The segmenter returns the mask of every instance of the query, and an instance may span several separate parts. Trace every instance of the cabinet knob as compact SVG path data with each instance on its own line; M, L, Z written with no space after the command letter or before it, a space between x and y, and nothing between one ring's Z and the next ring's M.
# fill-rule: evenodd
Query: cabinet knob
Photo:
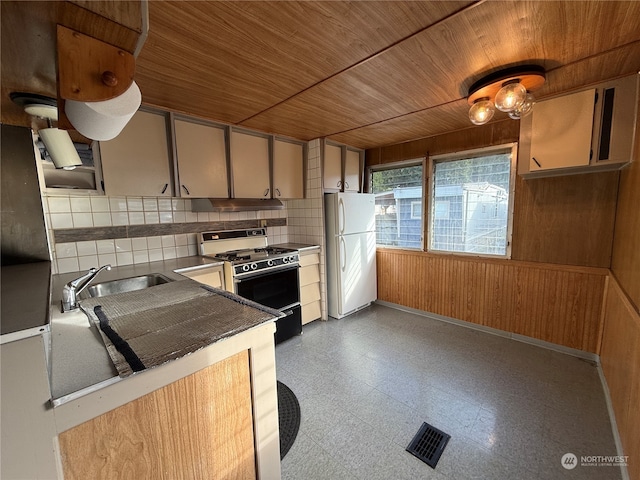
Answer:
M265 197L269 194L270 190L271 189L267 188L264 193L263 196L265 196Z
M161 194L164 194L165 193L167 189L169 184L167 183L165 183L165 184L162 190L161 189Z
M181 186L184 190L188 196L189 194L190 196L190 193L186 186L183 183Z

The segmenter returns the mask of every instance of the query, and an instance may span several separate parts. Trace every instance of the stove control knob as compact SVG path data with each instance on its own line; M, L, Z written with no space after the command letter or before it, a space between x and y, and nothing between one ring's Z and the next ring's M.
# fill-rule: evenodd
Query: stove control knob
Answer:
M288 257L284 256L286 257L282 257L282 263L288 263L289 260Z
M248 272L249 270L249 266L250 265L246 264L242 266L242 270L245 272Z
M289 264L290 263L292 263L296 261L296 259L294 255L292 255L288 257Z
M267 265L270 267L274 266L274 261L270 259L270 260L267 261Z
M256 263L252 263L250 267L252 271L253 270L256 270L258 267Z

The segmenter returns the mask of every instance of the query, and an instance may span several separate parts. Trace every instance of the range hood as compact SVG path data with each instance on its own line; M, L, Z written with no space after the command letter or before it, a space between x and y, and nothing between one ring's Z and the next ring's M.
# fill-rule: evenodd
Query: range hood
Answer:
M212 212L210 211L225 212L251 211L260 210L279 210L284 209L284 205L279 199L233 199L211 198L202 198L198 199L191 199L192 212Z

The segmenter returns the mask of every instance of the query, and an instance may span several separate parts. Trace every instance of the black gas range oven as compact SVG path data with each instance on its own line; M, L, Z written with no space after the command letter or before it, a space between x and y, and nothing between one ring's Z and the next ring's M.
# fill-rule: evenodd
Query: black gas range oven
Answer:
M281 311L286 316L276 320L276 330L275 339L277 344L302 332L299 279L299 258L297 250L268 246L265 228L235 231L205 232L200 235L200 247L203 255L224 261L225 289L255 302Z

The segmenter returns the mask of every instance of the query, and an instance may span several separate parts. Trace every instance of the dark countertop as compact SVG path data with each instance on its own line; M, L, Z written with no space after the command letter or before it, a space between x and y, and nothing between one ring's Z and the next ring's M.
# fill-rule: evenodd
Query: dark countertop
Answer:
M51 262L46 261L7 266L3 266L0 271L1 320L0 331L4 343L40 333L48 330L49 320L49 306L51 275Z

